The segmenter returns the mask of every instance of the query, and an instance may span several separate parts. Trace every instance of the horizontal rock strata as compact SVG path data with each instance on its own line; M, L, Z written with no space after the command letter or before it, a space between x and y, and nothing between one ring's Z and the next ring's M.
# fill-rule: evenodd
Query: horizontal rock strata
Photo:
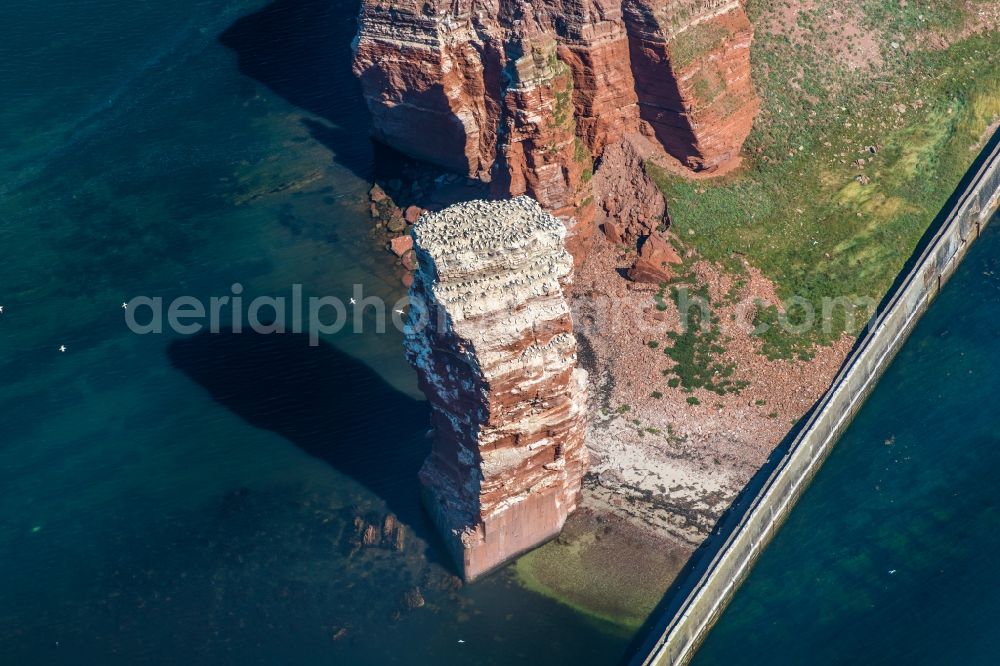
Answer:
M750 75L750 52L753 30L739 0L631 0L625 4L625 19L628 29L631 64L641 119L651 127L655 138L672 154L694 171L713 170L737 158L759 108L759 101L753 90Z
M574 262L565 248L566 226L525 196L507 201L459 203L438 213L426 213L413 228L419 266L410 291L410 312L405 334L406 354L432 407L433 447L420 472L426 503L465 578L470 580L558 534L568 515L575 509L588 459L585 448L586 372L577 367L577 348L566 298Z
M739 0L363 0L354 66L373 116L375 137L409 154L469 176L492 182L496 196L530 194L547 210L568 220L570 250L575 254L585 249L594 215L593 164L609 146L638 131L654 139L692 170L713 170L737 158L759 106L750 81L749 50L753 32Z

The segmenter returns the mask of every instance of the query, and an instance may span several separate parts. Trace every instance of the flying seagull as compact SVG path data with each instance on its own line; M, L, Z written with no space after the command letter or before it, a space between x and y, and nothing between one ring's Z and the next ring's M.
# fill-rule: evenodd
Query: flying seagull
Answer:
M3 312L3 307L4 306L0 305L0 314L4 313Z
M67 349L65 345L60 345L59 350L59 351L64 353Z
M355 297L354 299L352 296L349 300L349 301L351 305L355 305L356 303Z
M396 313L401 315L404 314L404 311L400 309L397 309L393 311L397 312Z
M458 639L457 643L461 644L465 643L465 640L461 639Z
M128 305L127 302L123 302L121 307L123 308L121 309L127 309Z

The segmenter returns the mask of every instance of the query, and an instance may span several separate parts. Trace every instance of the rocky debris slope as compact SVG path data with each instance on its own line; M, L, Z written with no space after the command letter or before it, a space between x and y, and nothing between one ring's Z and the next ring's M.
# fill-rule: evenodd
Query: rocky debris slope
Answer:
M568 220L570 249L577 258L585 250L594 214L593 163L630 133L643 132L692 170L714 170L736 160L759 106L750 81L749 50L753 32L739 0L364 0L354 60L378 139L418 158L493 184L495 196L529 194L549 211Z
M662 192L646 172L645 162L652 152L649 142L640 136L634 135L606 148L599 162L599 167L593 181L595 194L600 202L598 217L605 235L613 243L635 247L640 240L657 232L664 232L668 224L666 205Z
M607 244L597 244L575 277L572 306L583 363L588 372L591 409L587 441L590 462L580 507L601 513L608 510L690 547L698 547L755 473L767 462L791 425L801 418L828 388L854 341L846 335L830 347L815 347L813 360L769 359L760 352L760 339L755 333L755 313L760 305L780 303L774 285L751 266L741 276L728 275L721 266L696 260L674 286L704 291L721 343L712 363L733 368L732 381L742 389L722 391L670 382L678 376L677 361L663 350L678 343L669 336L683 330L682 311L672 298L658 298L658 288L623 280L620 270L628 268L633 256Z
M569 293L573 262L565 247L566 226L525 196L507 201L459 203L437 213L425 213L412 230L419 264L410 293L410 312L405 334L406 354L432 407L433 448L420 473L427 506L468 581L558 534L568 515L575 509L588 459L584 445L586 413L586 372L577 368L577 347L565 294Z

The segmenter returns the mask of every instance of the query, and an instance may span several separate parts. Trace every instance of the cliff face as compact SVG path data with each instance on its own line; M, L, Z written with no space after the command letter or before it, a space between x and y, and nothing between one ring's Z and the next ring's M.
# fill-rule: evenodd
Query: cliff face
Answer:
M550 36L540 34L516 40L508 49L517 58L510 61L505 72L504 106L501 121L498 158L494 166L492 177L494 195L500 197L526 194L532 196L550 212L571 222L569 246L576 256L587 244L594 213L593 198L589 184L592 162L588 151L577 137L572 96L574 87L571 69L558 57L556 43Z
M553 214L575 217L580 228L570 227L571 250L577 233L583 245L594 212L591 180L594 159L628 134L643 131L693 170L712 170L737 156L759 106L750 82L749 53L752 31L739 0L364 0L353 62L373 116L377 138L407 153L476 178L492 181L498 195L530 194Z
M753 30L739 0L626 0L625 9L631 62L641 119L652 127L655 137L672 154L694 170L714 169L737 158L759 108L759 102L752 88L749 56Z
M558 534L567 516L575 509L588 459L584 445L587 373L576 367L576 344L565 293L571 283L572 259L565 248L565 226L526 196L512 200L458 204L438 213L426 213L413 229L419 264L410 293L410 313L405 340L407 357L417 370L421 388L432 405L433 448L420 473L428 508L468 581Z

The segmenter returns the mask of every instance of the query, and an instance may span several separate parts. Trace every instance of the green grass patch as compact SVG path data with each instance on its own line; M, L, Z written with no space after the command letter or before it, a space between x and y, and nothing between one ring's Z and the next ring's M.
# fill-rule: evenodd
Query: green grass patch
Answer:
M666 334L672 344L664 349L664 353L675 362L674 366L665 372L670 378L667 385L673 388L680 387L689 392L695 389L705 389L719 394L736 393L745 388L747 382L731 380L735 370L735 364L718 362L717 357L726 351L718 317L712 313L707 286L692 287L688 285L670 286L671 296L681 313L682 323L680 332L671 331Z
M672 64L678 69L682 69L691 65L712 51L722 46L730 36L729 31L716 23L710 22L703 22L685 30L676 35L669 45L669 50Z
M752 52L753 76L764 106L745 147L748 155L744 171L716 180L695 182L671 175L651 163L647 169L666 196L676 232L704 258L733 269L745 259L776 283L780 299L798 296L813 304L818 315L825 299L865 297L880 300L976 156L975 148L988 124L1000 115L1000 51L996 32L972 37L945 50L907 53L884 46L886 62L877 72L838 70L808 44L791 43L787 38L759 33ZM903 9L894 1L863 1L864 20L900 31L956 24L951 3L913 0ZM844 333L857 335L867 318L836 313L826 331L818 326L795 334L774 326L762 337L765 354L777 359L806 355L814 344L829 344ZM776 323L777 309L759 312L760 323ZM757 0L750 5L751 16L772 2ZM789 85L790 72L802 70L795 86Z

